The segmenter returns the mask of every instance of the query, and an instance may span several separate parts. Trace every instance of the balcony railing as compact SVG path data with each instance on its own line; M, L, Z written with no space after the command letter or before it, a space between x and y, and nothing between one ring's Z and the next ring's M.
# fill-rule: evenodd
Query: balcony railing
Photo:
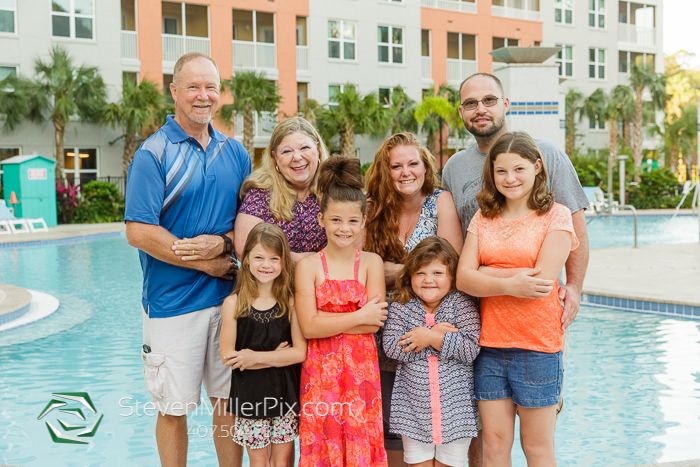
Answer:
M138 37L136 31L129 31L121 30L121 59L138 59Z
M308 56L308 46L296 46L296 67L297 71L309 71Z
M473 60L447 59L447 81L460 82L477 72L477 61Z
M476 2L472 2L457 0L422 0L421 4L425 7L447 10L463 12L477 14L477 6Z
M210 42L209 38L194 37L168 34L162 34L162 49L163 61L168 62L176 62L183 54L191 52L199 52L210 56Z
M538 11L514 8L492 5L492 15L496 16L519 19L535 21L542 21L541 17L541 13Z
M431 57L422 57L422 79L428 80L432 79L432 68Z
M260 43L245 41L237 41L232 41L233 49L233 63L234 68L259 68L276 69L276 45L268 43Z
M254 138L258 137L269 138L278 123L277 114L272 112L253 112L253 134ZM234 128L236 137L243 137L244 125L244 116L242 112L236 112L234 116Z
M624 23L618 23L618 41L627 42L647 46L655 46L655 35L656 33L655 28L638 26Z

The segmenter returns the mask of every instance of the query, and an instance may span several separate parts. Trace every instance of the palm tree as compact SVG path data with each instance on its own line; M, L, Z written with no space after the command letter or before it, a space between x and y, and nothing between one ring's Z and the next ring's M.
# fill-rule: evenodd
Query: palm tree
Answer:
M433 86L425 91L421 103L416 106L414 114L416 120L427 137L426 146L436 155L441 168L442 164L442 153L438 143L438 137L442 140L445 123L451 130L460 134L465 131L463 124L458 111L458 98L457 91L450 87L445 85L441 85L435 94Z
M686 166L686 179L691 180L692 158L696 154L697 138L697 104L692 101L682 106L678 114L669 114L664 122L664 135L669 158L669 166L675 173L678 156L682 155Z
M10 134L19 128L25 120L30 119L34 121L40 121L37 116L31 113L32 102L35 97L35 87L33 82L27 79L15 75L11 75L0 82L0 112L4 117L3 133Z
M401 86L398 85L392 89L390 102L385 104L389 106L391 118L391 123L390 132L393 134L404 132L417 132L418 128L418 124L415 118L415 101L407 95Z
M579 112L584 99L584 95L575 88L570 88L565 97L565 150L567 154L572 155L576 150L576 116Z
M316 115L318 128L321 134L325 136L339 134L339 144L342 154L348 156L356 156L355 136L366 134L377 137L383 137L389 128L391 123L389 112L378 100L376 94L372 92L363 96L359 94L354 86L346 83L341 93L336 94L337 103L329 104Z
M122 96L119 102L107 104L103 112L103 122L114 127L121 127L124 131L123 169L125 177L135 152L142 140L144 128L158 126L159 118L164 99L160 91L154 82L146 79L137 85L128 80L124 81L122 91Z
M643 113L644 109L643 94L644 90L648 89L650 93L652 106L656 109L664 108L665 103L668 97L665 90L666 80L666 76L655 72L653 62L649 61L645 62L638 58L637 63L632 64L630 78L630 86L634 92L635 96L634 129L633 140L633 160L636 168L641 166L642 160L643 122L644 124ZM639 182L640 178L638 174L635 174L635 181Z
M257 168L261 163L261 157L255 156L253 137L254 137L254 117L253 112L275 112L282 99L278 92L278 86L266 77L265 72L247 71L242 71L236 73L231 79L223 80L221 86L222 92L230 91L234 100L233 104L227 104L222 106L218 116L220 121L231 128L234 112L243 112L243 145L253 161L253 166Z
M26 119L37 123L44 121L47 115L54 127L55 156L56 160L56 176L60 179L64 179L64 140L66 131L72 117L76 116L84 123L98 123L105 103L106 87L97 67L81 66L75 68L72 58L62 46L56 45L50 51L49 62L36 57L34 62L35 76L34 81L14 81L19 85L11 92L22 93L29 91L31 95L24 109L9 114L4 126L15 129ZM23 98L18 95L15 99L19 102L24 102ZM5 96L6 100L13 98L9 96Z

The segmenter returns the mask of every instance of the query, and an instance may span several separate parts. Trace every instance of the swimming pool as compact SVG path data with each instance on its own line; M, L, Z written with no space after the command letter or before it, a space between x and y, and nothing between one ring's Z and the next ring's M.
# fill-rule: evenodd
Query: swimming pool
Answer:
M50 293L62 299L61 308L52 316L35 324L0 334L0 464L27 466L109 465L158 466L155 438L155 418L143 405L151 399L144 386L140 356L141 338L140 296L141 276L137 253L123 237L72 244L0 249L0 281ZM556 448L560 465L593 465L618 466L700 458L700 344L700 322L688 320L583 307L572 331L566 378L566 406L556 434ZM90 445L53 444L43 420L36 420L54 392L72 392L87 391L99 412L105 417ZM206 407L190 418L189 466L216 465ZM515 447L514 466L525 466L524 456Z
M638 245L668 243L697 243L699 239L699 230L698 217L691 215L680 215L673 218L669 215L638 215ZM634 220L632 215L622 215L610 217L605 215L597 219L587 218L588 223L587 228L591 248L598 248L618 246L632 246L634 242Z

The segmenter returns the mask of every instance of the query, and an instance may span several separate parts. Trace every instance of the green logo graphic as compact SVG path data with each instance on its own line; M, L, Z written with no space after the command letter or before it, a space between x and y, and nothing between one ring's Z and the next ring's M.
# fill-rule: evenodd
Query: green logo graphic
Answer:
M52 397L60 398L50 400L36 420L40 420L55 409L62 413L74 416L85 422L86 418L82 409L84 408L97 415L97 411L87 392L63 392L61 393L52 393ZM80 423L76 424L68 423L58 418L58 423L63 430L67 432L71 432L77 430L84 430L77 433L76 437L67 435L55 427L50 422L45 422L52 440L56 443L89 444L89 442L78 438L85 438L94 436L102 420L104 414L100 414L96 421L90 426L85 425ZM82 408L66 408L69 403L65 401L72 401L82 404Z

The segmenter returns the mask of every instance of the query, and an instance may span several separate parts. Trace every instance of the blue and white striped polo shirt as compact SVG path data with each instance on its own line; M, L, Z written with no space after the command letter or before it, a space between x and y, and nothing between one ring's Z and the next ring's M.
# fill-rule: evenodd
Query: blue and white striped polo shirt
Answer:
M165 125L143 143L136 152L128 171L125 220L161 226L179 238L191 238L203 234L224 234L232 229L236 215L238 190L251 171L250 158L240 143L222 134L209 125L210 141L205 151L196 140L186 134L173 117L169 116ZM158 318L180 315L222 303L232 290L233 282L212 277L203 272L171 265L156 259L142 251L138 251L144 276L143 289L143 305L151 317Z

